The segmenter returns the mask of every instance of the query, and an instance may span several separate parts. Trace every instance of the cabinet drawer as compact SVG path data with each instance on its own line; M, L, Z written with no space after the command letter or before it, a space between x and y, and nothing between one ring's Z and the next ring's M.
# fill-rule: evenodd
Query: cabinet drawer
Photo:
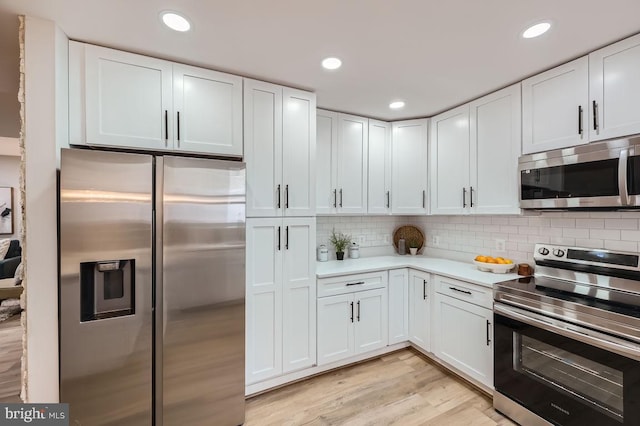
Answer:
M341 294L386 287L388 280L388 271L377 272L362 274L357 274L318 279L317 288L317 297L323 297Z
M439 293L472 303L492 310L493 298L492 289L480 286L470 283L458 280L440 276L435 276L436 286L436 291Z

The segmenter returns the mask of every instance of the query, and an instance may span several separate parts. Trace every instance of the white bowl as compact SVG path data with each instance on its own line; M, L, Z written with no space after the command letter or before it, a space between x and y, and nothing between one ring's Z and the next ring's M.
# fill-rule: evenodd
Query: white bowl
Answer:
M479 262L474 260L474 263L480 271L483 271L495 273L500 273L504 274L508 272L513 269L517 265L513 264L499 264L493 263Z

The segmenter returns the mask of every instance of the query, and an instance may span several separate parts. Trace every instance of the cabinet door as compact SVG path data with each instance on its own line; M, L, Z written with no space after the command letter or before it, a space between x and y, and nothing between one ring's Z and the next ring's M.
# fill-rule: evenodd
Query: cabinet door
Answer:
M345 114L338 114L338 123L337 175L338 205L337 209L339 213L366 213L367 205L367 166L368 144L368 119Z
M431 191L430 196L430 208L432 214L455 214L468 213L470 204L469 173L469 105L467 104L434 117L431 121L430 166L429 170Z
M315 218L288 218L283 221L284 228L283 299L283 372L285 373L306 367L310 367L316 364L316 283L315 260L315 241L316 235Z
M315 216L316 141L316 101L315 94L288 88L283 88L283 154L284 216Z
M388 299L389 303L388 305L389 331L388 344L391 345L409 340L409 274L408 269L389 270Z
M354 329L355 311L353 294L345 294L336 296L317 298L318 335L318 365L322 365L352 356L355 352L354 347Z
M487 214L519 214L518 160L521 150L521 93L520 84L516 84L486 96L470 103L470 174L469 203L472 213Z
M589 137L591 141L620 137L640 133L640 109L637 105L637 101L640 97L640 35L632 37L598 50L589 55L589 75L591 102L589 106L589 117L586 121L589 131Z
M390 214L391 194L391 124L375 120L369 119L368 162L368 184L367 199L368 207L367 212L370 214Z
M246 226L246 333L246 383L249 384L282 374L282 247L281 243L282 219L247 219Z
M493 340L492 311L488 309L440 294L436 292L435 333L435 344L434 351L437 357L484 384L493 388Z
M242 115L242 81L241 77L205 69L183 65L173 64L173 100L175 117L174 122L174 149L179 151L205 153L239 157L243 156Z
M101 47L71 42L71 54L84 52L84 76L80 71L80 78L84 77L85 98L86 144L161 150L173 149L172 120L172 64L166 61Z
M337 193L336 184L337 162L338 115L338 113L318 109L317 114L317 152L316 175L316 210L317 214L330 214L335 213L337 205Z
M419 119L392 123L392 192L393 196L391 202L393 214L427 214L427 167L428 119Z
M525 154L568 147L586 143L588 139L588 57L583 57L527 79L522 82L522 99L523 153Z
M411 271L409 277L409 340L421 348L426 351L430 351L431 308L430 305L431 300L430 291L430 275L428 274L416 271Z
M388 318L387 289L377 289L366 291L358 292L354 294L355 306L355 328L354 332L355 348L355 353L363 353L381 348L387 345L388 339Z
M244 86L244 135L245 139L244 158L247 166L247 196L246 213L248 217L272 217L282 215L282 200L283 194L282 179L282 87L258 81L245 79Z

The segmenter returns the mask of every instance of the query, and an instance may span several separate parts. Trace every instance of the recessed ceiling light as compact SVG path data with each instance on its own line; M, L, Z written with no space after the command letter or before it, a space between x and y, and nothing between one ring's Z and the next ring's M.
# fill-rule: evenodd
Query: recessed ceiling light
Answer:
M330 57L325 59L322 61L322 66L326 69L330 70L334 70L340 68L342 64L341 60L337 58L334 57Z
M399 109L404 107L405 106L405 102L403 101L394 101L389 104L389 108L394 109Z
M531 26L525 30L522 34L522 38L534 38L539 36L543 34L550 29L551 25L549 22L542 22Z
M162 22L168 27L173 30L180 32L185 32L191 30L191 25L188 19L183 16L175 12L171 11L163 11L161 15Z

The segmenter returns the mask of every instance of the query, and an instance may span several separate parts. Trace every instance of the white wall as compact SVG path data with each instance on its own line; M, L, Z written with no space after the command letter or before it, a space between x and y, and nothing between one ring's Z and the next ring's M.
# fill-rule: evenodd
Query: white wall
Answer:
M13 187L13 208L12 212L13 218L13 234L9 235L0 235L0 239L8 238L19 239L21 230L21 221L19 212L22 204L20 186L20 157L12 156L0 155L0 187Z
M25 92L26 122L25 140L26 178L26 243L27 343L27 401L32 403L59 402L58 368L58 321L56 172L58 164L57 149L68 130L67 107L67 77L66 73L67 53L67 38L53 22L27 16L25 30Z
M369 252L361 249L363 255L385 254L392 250L390 244L384 244L380 236L392 233L396 226L403 224L413 224L422 229L426 236L427 254L459 260L470 261L478 254L508 257L517 262L533 262L534 243L547 243L636 252L640 251L640 212L528 212L521 216L470 216L372 217L368 216L356 217L319 217L317 223L317 244L326 244L333 227L338 231L348 233L353 236L364 235L366 242L360 246L372 248ZM505 251L496 250L496 239L505 240ZM439 236L439 244L434 243L433 236Z

